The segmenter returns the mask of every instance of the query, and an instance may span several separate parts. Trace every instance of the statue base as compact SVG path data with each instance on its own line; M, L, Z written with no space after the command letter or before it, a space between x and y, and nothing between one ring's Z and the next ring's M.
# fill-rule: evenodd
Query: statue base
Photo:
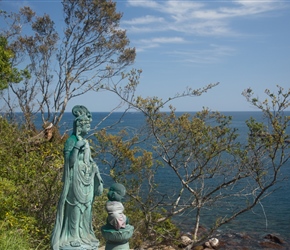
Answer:
M133 235L134 227L128 224L127 223L126 227L119 230L117 230L108 225L103 226L101 229L102 234L106 241L106 245L105 250L128 250L130 249L129 244L129 240L132 236Z
M128 250L130 249L129 244L129 242L123 244L117 243L115 243L107 242L105 248L105 250Z
M84 246L75 247L69 246L65 247L61 247L60 250L98 250L98 247L96 246L82 245Z
M97 244L95 245L91 245L81 244L81 246L71 246L69 245L60 247L59 250L98 250L98 246Z
M73 247L69 246L70 247L61 247L60 250L98 250L98 247L86 246Z

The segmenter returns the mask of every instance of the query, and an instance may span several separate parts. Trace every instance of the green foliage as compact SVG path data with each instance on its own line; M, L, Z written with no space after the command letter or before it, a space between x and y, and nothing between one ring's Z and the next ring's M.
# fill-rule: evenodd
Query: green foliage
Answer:
M289 161L290 137L288 130L290 123L290 117L285 115L284 111L287 111L290 105L290 89L286 90L279 86L277 86L278 90L276 93L267 89L265 90L266 98L263 100L254 97L254 92L250 89L245 90L243 94L249 102L263 112L264 117L264 121L257 121L252 118L247 121L247 125L249 130L248 144L249 158L252 163L251 166L254 173L253 176L261 188L271 187L277 183L277 181L281 179L279 173L282 167Z
M30 237L29 243L33 246L38 245L42 242L48 243L54 222L56 210L56 205L59 198L61 183L60 179L62 172L63 157L62 156L62 142L51 142L44 140L37 140L33 137L34 133L20 128L17 125L8 123L5 119L0 118L0 135L1 139L0 146L0 177L1 181L0 204L0 223L8 230L19 230Z
M156 207L156 203L161 198L156 189L157 185L154 179L157 170L160 165L157 160L154 160L152 153L139 146L140 138L136 136L129 137L132 133L123 130L116 134L109 134L104 130L96 132L97 143L95 146L97 153L97 158L105 165L109 167L110 171L110 175L115 182L119 182L126 186L127 194L131 199L125 203L126 214L129 218L130 224L134 225L135 229L131 246L139 246L144 241L149 240L157 244L170 239L178 234L178 229L167 219L160 223L158 221L162 216L160 211Z
M95 200L93 206L93 225L96 238L100 240L100 245L105 245L105 241L101 233L101 228L104 224L105 226L107 222L106 220L108 215L105 209L105 205L108 200L107 196L108 190L109 189L104 189L103 193L101 196L95 197Z
M170 219L162 220L158 223L158 219L162 219L162 214L160 213L154 213L153 216L153 221L157 222L157 223L154 223L152 230L153 234L151 234L149 239L153 242L157 244L176 244L176 242L180 235L180 231L177 227ZM167 211L163 211L163 213L165 212Z
M129 134L125 131L120 131L117 135L109 134L103 129L95 134L98 142L95 147L98 153L98 157L102 162L110 167L110 174L114 181L119 182L125 184L129 187L128 191L130 195L135 196L140 190L142 183L139 179L146 178L152 179L154 174L154 170L152 167L153 161L151 153L135 145L139 143L139 138L134 136L130 138Z
M17 189L12 181L10 181L5 178L0 178L0 212L1 210L0 219L2 221L4 221L5 217L8 215L11 210L13 211L17 207L15 203L15 197L19 198L19 194L17 193Z
M29 237L19 230L15 230L7 229L4 222L0 221L0 249L3 250L30 250Z
M10 78L13 73L12 67L10 61L10 60L13 56L13 55L12 51L8 50L7 47L7 41L5 38L1 37L0 38L0 73L1 71L0 80L0 90L2 90L8 87L8 83Z
M8 42L6 38L2 36L0 36L0 91L7 88L9 83L18 83L23 80L23 77L29 78L29 74L27 70L20 71L14 67L12 66L12 62L11 62L15 55L12 51L8 46Z

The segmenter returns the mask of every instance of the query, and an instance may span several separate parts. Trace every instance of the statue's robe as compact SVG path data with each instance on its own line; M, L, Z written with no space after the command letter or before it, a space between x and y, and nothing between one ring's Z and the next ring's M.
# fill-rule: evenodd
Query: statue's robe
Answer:
M51 245L53 250L58 250L62 247L69 246L71 242L78 241L81 245L85 244L90 245L99 243L94 234L92 224L92 206L95 195L100 195L103 190L103 182L97 166L92 159L90 155L90 149L88 148L89 152L79 151L76 159L72 162L70 158L72 157L74 147L78 140L76 136L73 134L66 141L64 149L64 161L65 159L63 178L64 185L58 205L55 225L51 240ZM84 160L85 154L89 154L87 163Z

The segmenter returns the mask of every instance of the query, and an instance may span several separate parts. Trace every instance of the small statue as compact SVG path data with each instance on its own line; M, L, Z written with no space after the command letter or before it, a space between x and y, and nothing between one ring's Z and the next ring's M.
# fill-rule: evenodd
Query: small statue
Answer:
M57 250L80 249L84 250L91 249L98 250L99 241L95 236L92 225L92 207L95 196L101 195L103 191L103 181L100 175L98 167L91 157L91 153L89 143L84 137L89 132L92 119L91 113L83 106L75 106L72 111L75 117L72 135L66 141L64 149L64 170L63 179L64 185L58 206L55 225L52 236L51 245L53 250Z
M124 207L121 202L124 198L126 194L126 188L121 184L115 182L110 188L107 196L109 200L106 203L105 207L108 214L107 220L107 224L101 228L102 234L106 241L106 245L105 250L130 250L129 243L129 239L133 236L134 227L128 223L128 218L124 215L123 210L124 212Z
M108 196L109 201L107 201L106 206L106 210L108 214L107 221L107 223L113 227L117 230L122 229L120 228L125 228L127 223L127 217L124 215L123 210L124 212L124 207L122 203L121 202L124 198L126 193L126 189L125 188L122 184L116 183L110 187L107 197Z

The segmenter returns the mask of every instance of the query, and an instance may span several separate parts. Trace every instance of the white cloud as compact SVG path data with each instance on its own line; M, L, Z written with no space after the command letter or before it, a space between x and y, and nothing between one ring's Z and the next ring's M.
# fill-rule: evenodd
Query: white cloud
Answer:
M202 9L195 11L192 12L190 17L188 18L193 18L209 20L212 19L229 19L239 17L254 15L264 13L272 10L277 9L277 6L273 6L272 4L261 4L261 2L256 2L249 4L240 3L240 1L236 3L238 4L231 7L221 7L214 9Z
M164 4L160 10L161 11L165 13L170 14L177 22L180 18L182 19L187 18L189 13L198 9L202 8L204 5L199 2L181 1L165 1Z
M162 44L169 43L183 43L186 41L181 37L156 37L158 38L144 39L140 40L141 43L157 43L161 44L162 42Z
M233 25L245 18L253 17L258 18L262 17L274 10L278 10L285 5L285 1L269 0L243 0L221 1L181 1L165 0L161 1L147 0L128 0L127 3L129 7L137 8L139 16L122 22L129 35L136 35L138 38L133 41L138 52L143 52L155 48L159 48L166 44L172 44L187 43L187 47L189 51L184 52L180 51L170 51L169 54L179 57L183 56L186 61L194 63L197 62L211 63L218 62L219 58L232 55L233 49L228 47L218 47L212 46L207 49L199 51L190 49L190 42L203 37L211 38L246 37L250 35L247 30L241 30ZM141 39L150 35L157 38ZM167 53L162 50L158 53Z
M173 30L177 32L182 33L189 35L204 36L228 36L230 33L232 37L235 33L235 32L231 30L227 23L228 22L223 22L219 20L206 20L202 22L200 22L194 21L186 23L182 25L178 25L174 24L168 26L170 30Z
M134 32L144 32L144 30L149 30L148 27L140 27L138 28L135 26L147 24L147 25L152 24L151 31L169 30L173 30L187 33L189 27L196 27L192 29L199 35L231 35L235 34L229 26L230 21L237 17L252 16L278 9L284 6L283 4L273 0L264 1L266 0L237 0L229 2L220 2L220 5L214 5L210 2L175 1L154 1L150 0L144 1L129 0L128 4L133 7L140 7L149 9L153 11L161 13L157 16L148 15L125 21L124 24L130 24L133 26L127 28L128 31L134 30ZM159 25L160 23L164 24L162 30ZM164 15L161 18L160 15Z
M153 24L160 23L164 22L164 18L160 17L156 17L148 15L145 16L136 18L129 20L122 21L123 24L128 25L141 25L155 23Z
M143 1L129 0L127 1L130 6L138 7L151 8L158 8L159 6L159 4L155 1L147 0Z
M151 44L148 43L144 44L137 46L136 51L138 52L136 53L143 52L149 49L158 48L159 46L160 45L156 43L152 44L154 43Z
M175 57L176 60L188 64L188 63L199 64L217 63L221 61L224 57L228 56L232 56L236 54L236 50L228 46L224 46L213 44L209 44L211 45L207 48L199 49L183 50L181 49L170 52L170 55Z
M123 30L124 29L130 32L130 33L139 34L152 33L156 33L168 31L168 26L160 25L156 25L152 26L148 25L142 26L134 25L136 26L123 26Z
M156 38L142 39L135 41L135 44L137 44L137 52L141 52L146 50L148 49L160 47L163 44L177 44L186 43L186 41L181 37L154 37Z

